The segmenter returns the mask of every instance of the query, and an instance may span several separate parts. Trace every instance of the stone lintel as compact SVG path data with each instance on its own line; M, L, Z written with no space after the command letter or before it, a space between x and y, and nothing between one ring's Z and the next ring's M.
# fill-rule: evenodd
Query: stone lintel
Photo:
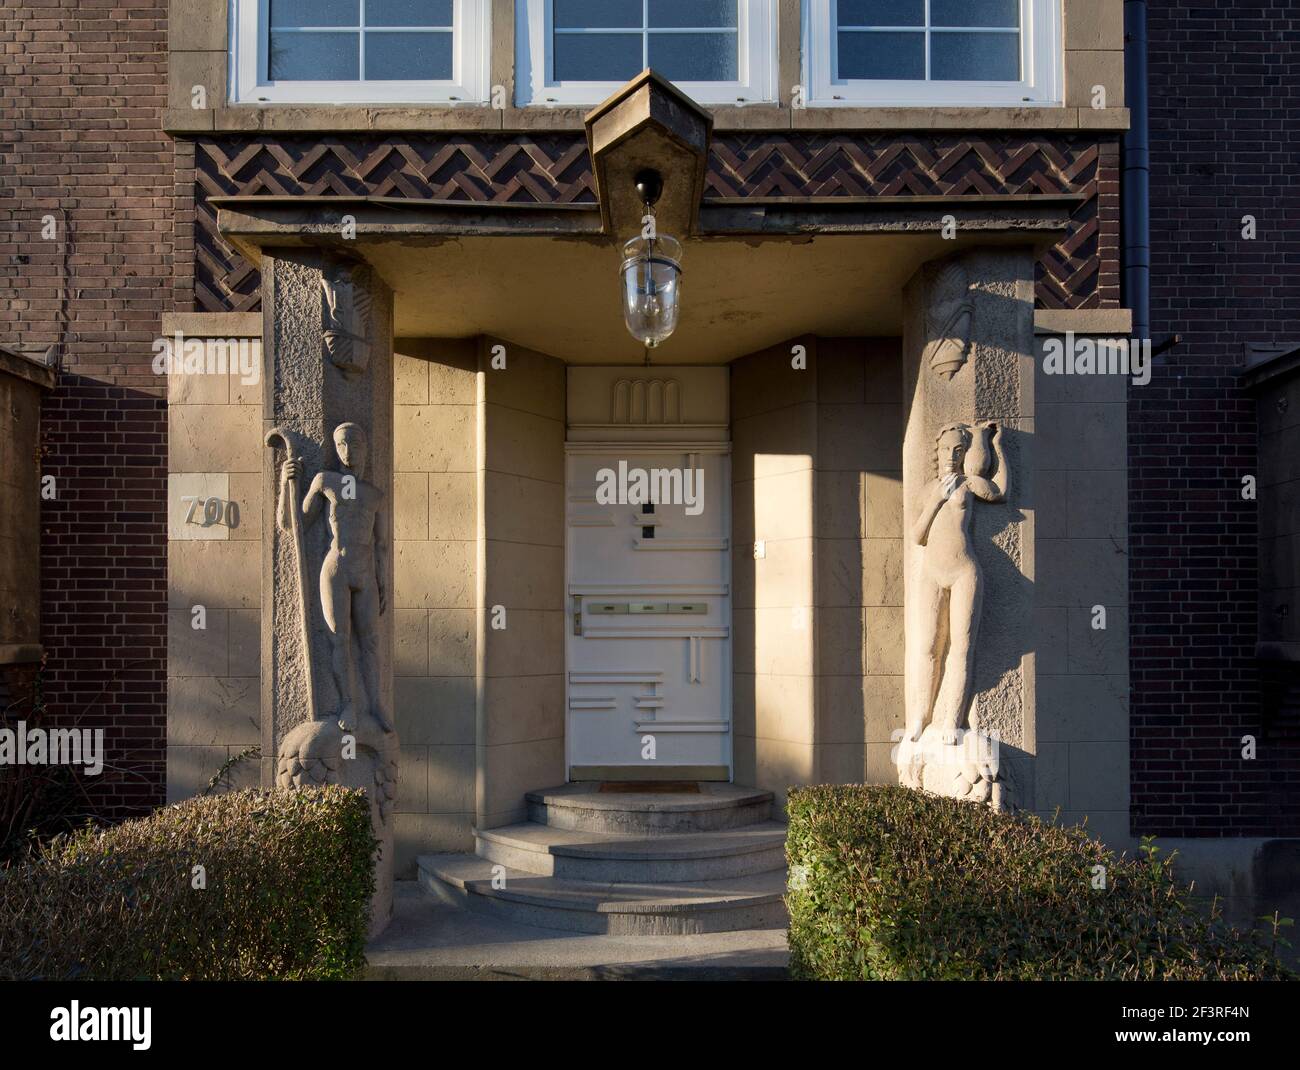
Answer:
M1063 334L1068 331L1077 335L1100 336L1126 336L1132 331L1132 311L1124 308L1094 308L1090 309L1037 309L1034 314L1034 330L1036 334Z
M44 653L44 647L38 643L0 643L0 665L13 665L39 663Z
M386 241L441 243L453 238L498 237L564 237L603 243L609 239L597 205L506 205L452 204L384 198L216 197L219 232L253 263L260 263L264 249L313 247L355 252L358 245ZM697 236L844 234L898 232L925 234L942 232L948 215L956 221L955 249L969 244L1028 243L1039 253L1051 248L1068 234L1069 219L1080 198L1070 195L994 197L768 198L707 199L699 208L694 226ZM355 238L343 239L339 225L344 214L355 221ZM662 232L675 233L661 210L657 214ZM641 208L637 205L635 219L639 224Z
M1245 347L1246 364L1237 373L1242 386L1245 390L1254 391L1266 387L1276 386L1279 382L1290 378L1300 371L1300 343L1293 342L1280 345L1264 346L1248 343Z
M163 313L161 324L161 332L165 337L179 333L184 336L202 338L236 338L240 337L261 338L263 334L263 317L261 312L229 312L225 313L195 312Z
M359 243L394 241L406 244L422 241L434 246L452 239L495 236L587 238L604 243L600 212L595 204L491 204L476 202L442 202L380 197L288 197L234 196L210 199L218 211L218 230L248 261L259 265L265 252L281 248L309 248L332 249L343 255L355 255ZM343 238L341 227L345 214L355 222L355 238Z
M953 250L973 244L1027 244L1039 253L1056 246L1068 233L1070 215L1078 201L1073 197L948 198L903 196L874 198L792 198L707 200L701 208L699 226L702 236L755 234L779 236L901 232L923 234L943 234L950 215L955 223L955 234L951 239Z
M55 387L56 375L54 368L33 356L26 353L0 347L0 373L8 374L33 384L44 390L51 390Z

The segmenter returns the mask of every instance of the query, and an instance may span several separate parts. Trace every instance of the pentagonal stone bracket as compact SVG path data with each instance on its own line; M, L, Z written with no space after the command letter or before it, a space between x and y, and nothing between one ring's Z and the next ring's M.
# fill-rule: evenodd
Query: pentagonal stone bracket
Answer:
M644 209L634 189L635 175L645 167L660 171L665 189L655 211L659 232L682 237L698 231L699 210L704 191L706 163L712 128L712 116L656 72L647 68L584 118L605 233L622 241L639 233Z

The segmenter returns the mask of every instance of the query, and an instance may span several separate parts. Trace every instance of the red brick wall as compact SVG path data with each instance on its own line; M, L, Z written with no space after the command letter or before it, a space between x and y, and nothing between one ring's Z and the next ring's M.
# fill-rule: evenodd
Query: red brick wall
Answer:
M104 728L109 769L92 783L92 808L105 817L120 817L159 804L164 792L166 581L166 388L149 367L161 315L172 307L173 144L161 130L166 91L166 0L18 0L0 14L4 69L0 81L0 295L8 311L1 329L8 344L62 352L62 373L43 413L44 473L56 477L57 499L42 505L43 639L48 652L44 689L54 721ZM41 238L43 215L59 221L56 241Z
M1152 149L1152 329L1156 340L1177 332L1184 337L1147 385L1130 389L1132 795L1134 832L1169 835L1300 835L1300 745L1263 731L1256 664L1257 505L1241 499L1241 476L1257 473L1255 403L1236 386L1244 342L1300 342L1300 240L1294 146L1300 134L1300 11L1291 2L1254 2L1247 4L1153 3L1149 15ZM1241 737L1259 736L1259 759L1241 760ZM1258 220L1258 238L1242 239L1242 216Z

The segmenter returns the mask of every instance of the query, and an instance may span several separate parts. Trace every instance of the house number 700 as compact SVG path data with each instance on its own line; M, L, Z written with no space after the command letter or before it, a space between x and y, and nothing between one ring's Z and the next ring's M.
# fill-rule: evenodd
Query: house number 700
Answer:
M217 497L202 498L197 496L183 496L181 501L191 503L185 522L199 524L205 527L220 523L224 520L226 526L233 529L239 527L239 507L236 501L224 501ZM201 507L202 517L197 515Z

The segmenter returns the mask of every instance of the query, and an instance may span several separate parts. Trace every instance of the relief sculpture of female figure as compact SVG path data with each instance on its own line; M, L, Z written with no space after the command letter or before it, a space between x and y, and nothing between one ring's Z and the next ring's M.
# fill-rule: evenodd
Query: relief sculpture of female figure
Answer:
M921 510L909 534L920 558L913 574L916 587L908 596L916 601L907 636L906 739L912 743L919 742L928 722L944 746L959 743L972 699L975 645L980 621L983 581L970 532L975 502L1000 503L1007 499L1010 481L999 426L988 421L974 427L960 422L942 427L936 440L936 477L925 493Z

